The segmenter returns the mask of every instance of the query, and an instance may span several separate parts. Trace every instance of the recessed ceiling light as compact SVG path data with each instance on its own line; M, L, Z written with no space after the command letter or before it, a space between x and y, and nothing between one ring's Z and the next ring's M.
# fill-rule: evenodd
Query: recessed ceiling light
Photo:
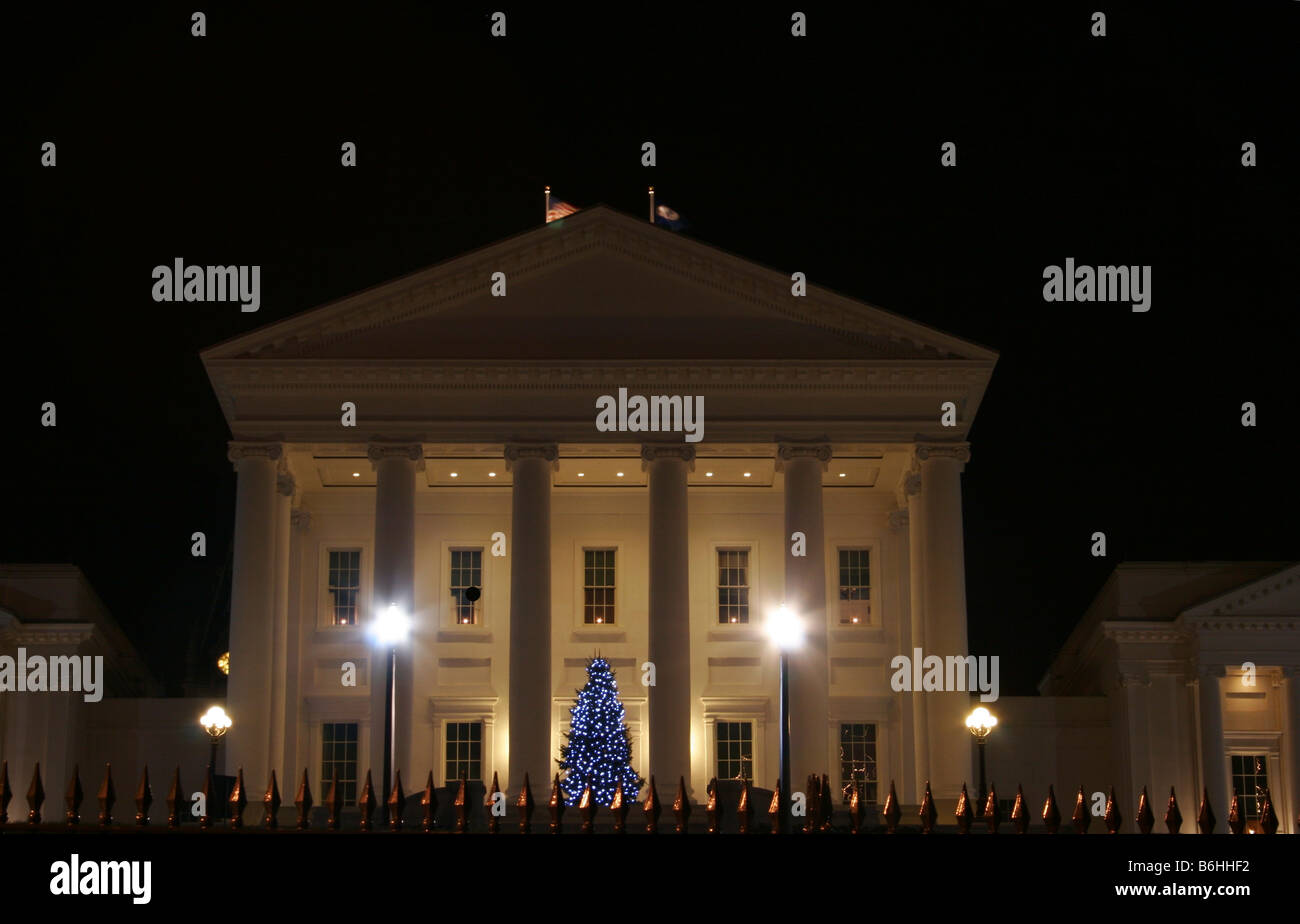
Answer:
M581 472L577 472L577 477L582 478L580 477L585 477L585 473Z
M751 477L752 473L748 472L744 472L746 473L743 473L743 477L747 478Z
M706 472L706 477L713 477L714 472Z
M458 477L458 473L456 472L451 472L450 475L451 478L456 478Z
M355 477L360 477L360 473L358 472L354 472L353 474L352 472L352 477L357 478Z
M496 477L496 473L494 472L488 472L488 477L492 478Z
M839 473L838 477L842 478L846 477L846 473L842 472L840 473Z
M624 477L624 473L622 472L617 472L616 475L618 477Z

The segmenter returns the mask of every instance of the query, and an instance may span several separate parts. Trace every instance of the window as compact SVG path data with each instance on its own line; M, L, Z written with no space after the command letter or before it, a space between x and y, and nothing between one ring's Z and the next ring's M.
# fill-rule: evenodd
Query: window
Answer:
M331 601L332 621L334 625L355 625L357 621L357 607L360 584L360 561L361 553L359 549L329 550L328 593Z
M870 623L870 593L869 550L861 548L839 549L839 620L841 625L866 625Z
M854 788L858 791L860 800L869 803L877 803L876 736L876 725L867 723L842 723L840 727L840 756L841 770L840 777L842 798L845 803L849 802Z
M1246 822L1254 822L1260 819L1268 784L1266 769L1266 757L1262 755L1231 755L1232 785L1240 796L1240 805Z
M320 793L327 799L334 775L337 770L341 797L345 806L356 805L358 730L358 723L324 723L322 727L322 764Z
M482 549L452 549L451 554L450 590L452 598L456 624L475 624L479 622L477 602L481 594L482 580Z
M615 620L615 549L586 549L584 553L584 624L612 624Z
M718 721L716 728L717 778L753 781L753 735L751 722L730 722Z
M445 778L448 784L463 778L468 781L477 781L482 779L481 763L482 731L482 722L447 722L446 727L446 748Z
M737 549L735 550L718 550L718 622L737 624L749 622L749 549Z

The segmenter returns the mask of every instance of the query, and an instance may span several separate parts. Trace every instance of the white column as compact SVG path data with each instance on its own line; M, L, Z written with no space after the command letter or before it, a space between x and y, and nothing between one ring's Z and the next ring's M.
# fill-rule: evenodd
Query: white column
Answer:
M289 612L289 568L292 500L295 490L294 477L286 471L277 475L277 495L275 499L275 560L274 572L275 600L271 658L271 719L268 731L268 752L271 764L282 781L287 771L285 736L287 704L286 699L286 676ZM270 779L260 782L264 787ZM247 778L246 784L253 785Z
M279 443L230 442L228 456L238 472L233 557L230 630L230 672L228 677L226 708L234 723L218 755L224 755L224 772L233 773L242 766L247 785L269 777L271 752L269 748L271 719L271 664L276 596L275 571L277 467L283 451Z
M285 654L285 690L284 757L281 786L283 791L284 780L289 780L295 791L303 764L300 757L299 731L302 720L303 693L301 675L302 637L304 620L312 628L315 624L315 613L303 619L302 560L312 517L309 511L300 507L290 511L291 524L288 611Z
M1118 682L1123 699L1126 724L1128 766L1127 793L1122 788L1119 793L1123 806L1131 805L1136 811L1137 801L1144 785L1148 788L1148 795L1153 798L1164 784L1164 780L1156 781L1151 778L1150 746L1152 741L1149 704L1151 681L1145 670L1119 672ZM1156 812L1156 803L1153 802L1152 812Z
M1198 701L1200 721L1199 735L1200 739L1202 786L1208 789L1211 807L1218 822L1215 830L1222 833L1225 829L1231 797L1226 778L1226 756L1224 740L1220 685L1219 679L1225 675L1224 665L1199 664L1198 669ZM1198 792L1196 801L1198 807L1201 796Z
M424 468L422 444L399 442L390 443L374 442L368 445L368 455L376 474L372 618L392 606L412 621L412 630L406 642L397 646L395 681L394 738L394 773L401 771L405 788L410 789L416 775L410 757L410 742L413 731L413 650L425 628L415 621L414 577L415 561L415 474ZM382 787L384 698L386 691L387 649L373 648L371 677L372 696L371 746L373 779Z
M968 652L960 474L970 457L968 443L938 444L918 444L916 452L921 478L923 529L923 588L924 656L965 656ZM923 692L926 711L929 754L928 776L935 798L956 801L963 781L969 784L973 777L971 740L964 721L970 710L970 696L965 692Z
M506 444L505 457L513 478L510 553L511 584L510 601L508 740L508 774L502 785L517 791L527 771L535 798L544 800L555 765L551 745L551 556L550 495L558 451L555 444Z
M649 660L655 665L656 685L649 688L649 737L650 773L659 781L674 781L684 777L693 792L690 739L691 721L691 677L687 470L692 470L696 450L690 445L646 445L641 446L643 471L648 469L649 495L649 570L648 574Z
M906 651L912 640L912 622L910 606L910 518L909 511L905 506L890 513L889 522L894 537L895 565L893 572L897 584L898 618L898 650ZM915 700L912 694L905 693L899 696L897 779L902 788L899 796L903 803L908 805L919 803L916 779L916 759L917 733Z
M920 472L916 470L904 474L899 493L908 510L908 546L910 639L900 636L900 647L911 663L917 652L925 650L925 623L924 619L926 595L925 572L925 521ZM904 793L899 795L905 804L919 804L930 772L928 715L922 691L899 694L911 705L913 725L913 748L912 779L904 784Z
M824 556L823 474L831 457L831 447L825 443L781 443L778 450L778 468L784 473L784 533L781 548L785 564L785 604L802 619L805 630L803 644L789 655L791 730L791 791L799 791L807 775L829 773L829 743L827 719L829 710L828 633L826 611L826 576ZM792 533L803 532L806 544L804 556L791 555Z
M1285 666L1283 672L1287 689L1287 722L1283 730L1283 734L1287 759L1287 790L1286 816L1278 830L1282 832L1299 833L1297 817L1300 813L1300 666Z

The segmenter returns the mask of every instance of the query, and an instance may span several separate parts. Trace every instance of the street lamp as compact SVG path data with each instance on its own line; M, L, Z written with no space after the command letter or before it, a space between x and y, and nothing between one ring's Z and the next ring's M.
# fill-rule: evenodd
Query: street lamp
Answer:
M410 619L399 610L395 603L391 603L386 611L381 612L371 625L371 636L377 646L388 648L386 683L383 772L384 788L381 800L384 807L383 818L388 821L388 795L391 790L393 767L395 760L395 678L397 645L406 639L410 626Z
M220 706L212 706L199 720L201 725L211 740L211 746L209 768L215 775L215 764L219 741L233 725L233 721Z
M982 815L984 811L984 803L986 794L985 779L985 741L999 721L983 706L976 708L967 718L965 723L978 744L979 756L979 804L976 815Z
M779 608L768 614L766 629L770 639L780 650L780 708L781 796L782 812L777 819L778 833L789 833L791 829L789 818L791 785L790 746L789 675L788 654L802 643L804 627L801 620L783 603Z

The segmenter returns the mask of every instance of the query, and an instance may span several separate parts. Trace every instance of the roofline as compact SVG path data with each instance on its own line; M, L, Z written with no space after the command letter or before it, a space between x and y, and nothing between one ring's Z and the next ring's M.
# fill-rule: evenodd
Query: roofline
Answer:
M262 341L278 329L298 322L307 314L337 307L347 302L388 287L398 287L402 282L511 243L555 224L584 221L586 216L605 213L618 219L649 227L656 232L676 236L680 234L639 219L630 214L601 203L597 203L562 219L522 230L505 238L454 255L412 271L304 310L207 347L198 353L204 364L216 353L247 340ZM885 315L900 325L913 327L941 341L954 341L974 353L985 355L961 356L961 360L994 363L1000 358L998 352L984 345L947 332L829 288L810 283L807 290ZM741 262L763 272L785 277L785 272L695 238L686 238L695 246L709 250L729 260Z

